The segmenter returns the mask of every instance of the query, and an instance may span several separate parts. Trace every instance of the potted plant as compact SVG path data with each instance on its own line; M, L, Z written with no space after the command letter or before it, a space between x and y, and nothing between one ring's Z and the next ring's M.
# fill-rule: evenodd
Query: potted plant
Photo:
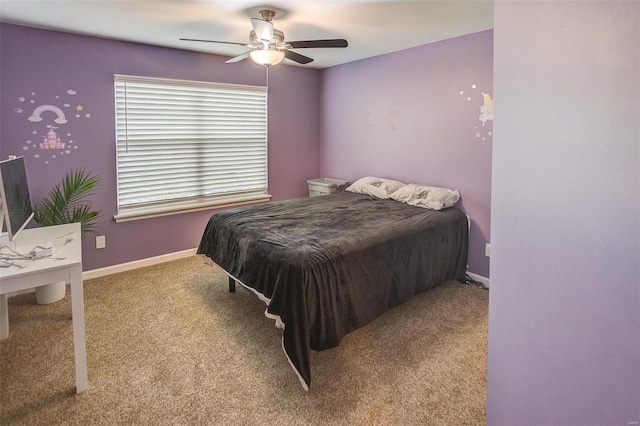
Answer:
M90 233L97 233L95 227L101 212L92 209L92 203L87 198L101 182L101 178L81 169L76 169L66 174L61 183L54 186L45 198L40 201L34 208L34 219L39 226L49 226L81 222L81 232L83 236ZM66 282L62 281L36 288L36 300L38 304L49 304L64 298L66 289Z

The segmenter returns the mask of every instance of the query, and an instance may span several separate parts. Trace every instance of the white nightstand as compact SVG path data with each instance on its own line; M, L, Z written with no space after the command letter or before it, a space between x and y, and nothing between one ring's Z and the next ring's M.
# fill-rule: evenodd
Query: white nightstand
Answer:
M337 192L343 191L349 184L349 182L344 180L329 178L318 178L307 180L309 193L309 197L317 196L326 195Z

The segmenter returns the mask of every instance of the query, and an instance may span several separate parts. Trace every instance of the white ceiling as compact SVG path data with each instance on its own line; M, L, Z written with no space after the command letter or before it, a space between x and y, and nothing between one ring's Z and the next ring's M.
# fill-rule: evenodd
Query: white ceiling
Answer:
M297 49L298 53L314 58L314 62L303 66L313 68L323 68L493 28L493 2L480 0L402 1L361 0L357 1L314 1L300 0L261 2L263 1L163 0L0 0L0 20L9 23L94 36L231 56L238 55L249 49L235 45L179 41L180 37L246 43L251 28L250 17L259 17L258 11L265 8L275 10L274 26L285 33L285 41L342 38L349 40L349 47L342 49Z

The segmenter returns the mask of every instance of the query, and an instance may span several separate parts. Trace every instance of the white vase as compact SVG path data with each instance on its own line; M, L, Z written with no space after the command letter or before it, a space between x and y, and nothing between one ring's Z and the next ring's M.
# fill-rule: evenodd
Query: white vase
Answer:
M66 293L66 281L60 281L58 282L42 286L36 288L36 302L39 304L48 304L53 303L60 300L64 298Z

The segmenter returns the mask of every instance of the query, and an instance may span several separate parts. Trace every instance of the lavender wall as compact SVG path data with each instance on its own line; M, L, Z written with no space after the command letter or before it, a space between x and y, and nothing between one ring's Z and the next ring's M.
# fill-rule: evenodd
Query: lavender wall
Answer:
M116 211L115 141L113 73L255 85L265 85L265 69L247 61L235 64L224 64L225 57L34 29L6 24L0 27L1 87L0 158L12 154L25 156L33 198L37 201L72 168L83 167L102 177L104 182L94 200L94 206L103 212L100 228L107 241L106 249L96 250L93 238L84 240L83 255L84 269L89 270L192 248L196 247L211 211L184 214L117 224L112 219ZM307 196L306 180L319 176L319 125L318 121L319 71L286 66L272 68L269 78L269 190L275 200ZM52 125L65 143L65 148L53 151L40 149L39 144L48 130L45 125ZM67 120L66 124L55 124L59 112L54 108L45 108L40 122L28 121L35 109L43 104L59 108Z
M330 68L322 73L321 136L321 172L323 176L352 180L369 175L393 178L405 182L447 187L460 190L462 199L459 205L472 219L468 270L489 278L489 260L485 255L485 243L489 241L491 178L492 120L484 124L479 120L480 106L484 104L483 91L493 98L493 31L482 32Z
M493 148L492 227L492 262L490 310L487 424L497 425L636 425L640 420L640 25L640 2L495 2L495 93L498 100Z

